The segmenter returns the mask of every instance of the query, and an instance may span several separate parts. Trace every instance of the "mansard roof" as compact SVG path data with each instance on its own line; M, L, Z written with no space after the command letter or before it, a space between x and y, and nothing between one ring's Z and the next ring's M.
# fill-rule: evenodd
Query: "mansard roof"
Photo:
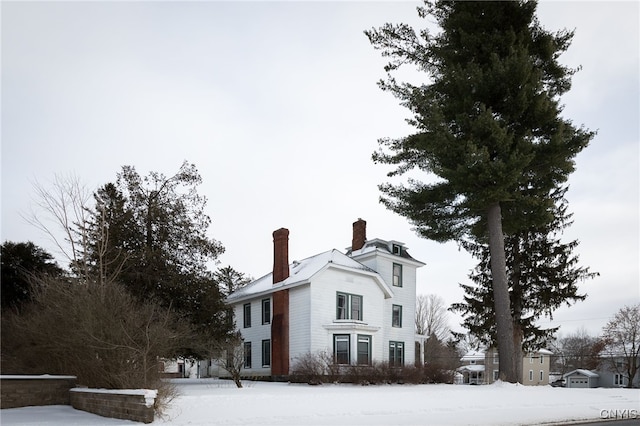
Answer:
M348 256L356 257L377 251L385 254L397 256L411 262L414 262L421 266L425 265L424 263L414 258L410 255L406 246L401 242L393 240L384 240L375 238L377 239L367 240L362 248L358 250L354 250L350 247L346 248ZM393 251L395 247L398 251Z

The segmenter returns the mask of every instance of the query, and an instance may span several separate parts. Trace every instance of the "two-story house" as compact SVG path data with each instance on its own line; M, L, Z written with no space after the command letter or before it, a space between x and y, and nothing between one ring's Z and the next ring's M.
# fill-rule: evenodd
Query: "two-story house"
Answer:
M458 372L462 375L460 382L466 384L485 384L485 355L484 351L470 351L461 358L462 365L458 368Z
M461 359L463 364L457 371L463 375L462 383L473 384L491 384L498 380L499 374L499 358L497 348L490 348L483 351L472 351L464 355ZM523 356L521 376L519 382L525 385L545 385L549 384L550 359L553 353L545 349L528 352Z
M366 222L360 219L353 224L352 244L345 254L334 249L289 264L288 253L289 230L282 228L273 232L274 250L273 271L228 296L227 302L232 308L237 326L243 337L245 359L244 374L252 376L269 376L276 380L286 379L295 360L300 357L321 352L332 353L335 364L350 365L368 365L374 362L388 362L395 367L413 364L415 359L415 326L416 270L425 264L412 258L403 243L376 239L366 240Z

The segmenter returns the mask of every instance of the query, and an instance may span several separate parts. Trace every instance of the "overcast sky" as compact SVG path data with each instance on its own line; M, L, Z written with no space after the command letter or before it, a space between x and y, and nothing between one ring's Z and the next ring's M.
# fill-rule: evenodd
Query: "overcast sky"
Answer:
M380 137L400 137L412 132L404 121L409 115L396 99L376 87L386 61L371 46L362 31L389 22L404 22L419 28L431 22L417 18L413 2L1 2L2 35L2 241L31 241L54 253L54 247L43 234L21 218L33 204L33 181L45 184L57 175L77 175L91 190L113 180L123 165L133 165L142 176L153 170L170 176L186 160L196 164L204 180L198 192L208 198L208 213L213 222L209 233L227 248L220 261L257 279L272 269L272 231L284 226L290 230L290 260L300 259L334 248L342 251L351 244L352 223L359 218L367 220L367 237L403 241L413 256L427 264L418 273L418 293L439 293L447 304L461 301L463 294L457 283L467 283L474 260L453 243L441 244L418 238L407 221L379 205L377 185L384 182L389 168L370 161ZM564 116L599 133L588 148L577 157L577 171L570 177L569 205L575 224L565 233L566 240L579 239L580 262L602 275L579 286L589 299L572 307L558 310L551 325L561 325L564 335L583 327L594 335L623 304L639 303L639 2L541 2L537 12L543 26L549 30L576 29L573 45L559 60L566 65L583 69L573 77L573 89L563 97ZM451 323L456 329L459 319L451 315Z

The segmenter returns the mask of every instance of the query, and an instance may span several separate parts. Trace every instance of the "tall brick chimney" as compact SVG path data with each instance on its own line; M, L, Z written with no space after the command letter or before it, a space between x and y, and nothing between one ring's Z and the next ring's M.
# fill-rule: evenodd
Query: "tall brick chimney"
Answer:
M273 277L273 284L281 282L289 277L288 245L289 230L285 228L281 228L273 232L274 252Z
M353 230L352 245L351 250L353 251L360 250L365 245L366 239L366 221L360 218L355 222L353 224Z
M289 373L289 293L288 289L283 289L274 292L272 296L272 313L271 332L272 354L271 371L272 379L276 381L287 381ZM272 275L274 285L289 278L288 250L288 239L289 231L283 227L273 232L274 250L274 263Z

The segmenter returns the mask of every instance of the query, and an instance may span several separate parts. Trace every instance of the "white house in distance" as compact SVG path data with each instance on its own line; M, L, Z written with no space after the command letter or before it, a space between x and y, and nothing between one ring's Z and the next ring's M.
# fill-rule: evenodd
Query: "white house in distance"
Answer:
M336 364L353 365L366 365L376 362L387 362L395 366L412 365L416 359L416 342L420 342L418 357L422 352L423 335L416 338L415 327L416 271L423 263L412 258L402 242L376 239L366 240L366 222L360 219L353 224L352 246L347 248L346 254L334 249L290 264L288 258L288 230L283 228L274 231L274 266L272 272L252 282L228 296L227 303L232 307L237 326L244 340L245 363L243 375L269 377L275 380L286 379L295 360L304 355L325 352L332 354Z
M486 350L470 351L461 358L462 366L458 368L458 372L462 375L462 383L469 384L490 384L498 380L499 366L499 360L497 348L490 348ZM545 349L538 350L529 352L523 356L521 376L519 382L525 385L549 385L550 358L553 353Z

